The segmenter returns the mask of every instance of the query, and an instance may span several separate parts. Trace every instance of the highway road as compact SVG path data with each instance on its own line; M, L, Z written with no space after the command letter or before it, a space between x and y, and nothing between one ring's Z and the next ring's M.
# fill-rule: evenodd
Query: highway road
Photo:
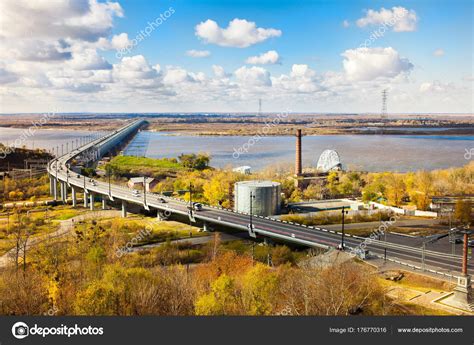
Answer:
M140 205L148 210L156 210L162 213L180 214L190 217L189 203L183 200L152 193L134 195L130 189L121 186L99 181L90 182L88 178L78 174L67 168L74 158L80 155L85 151L105 145L110 146L109 140L116 140L118 133L127 131L127 127L137 123L133 122L114 133L106 135L51 161L48 168L51 177L67 183L68 187L84 190L88 194L100 195L113 201L117 200L122 201L124 207L130 204ZM207 205L203 205L202 211L192 211L192 218L210 225L224 226L247 231L252 235L272 238L280 241L289 242L311 247L328 248L336 248L341 242L341 234L336 231L317 227L309 227L258 216L253 216L253 230L249 231L249 215ZM395 240L390 235L386 241L346 235L345 240L346 250L364 247L369 250L372 255L383 257L386 251L388 258L413 264L417 266L426 268L458 276L461 269L461 256L445 251L424 250L421 247L421 243L414 241L407 237L399 237ZM474 273L473 263L469 263L468 270L470 274ZM106 154L101 151L100 155Z

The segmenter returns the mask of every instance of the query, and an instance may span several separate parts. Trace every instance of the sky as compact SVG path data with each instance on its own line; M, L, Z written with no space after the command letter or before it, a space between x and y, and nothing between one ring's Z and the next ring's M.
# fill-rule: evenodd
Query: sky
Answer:
M473 113L473 2L469 0L367 1L247 1L228 1L64 0L1 0L0 7L0 113L46 112L257 112L261 98L263 112L355 113L379 113L382 106L382 89L388 92L387 113Z

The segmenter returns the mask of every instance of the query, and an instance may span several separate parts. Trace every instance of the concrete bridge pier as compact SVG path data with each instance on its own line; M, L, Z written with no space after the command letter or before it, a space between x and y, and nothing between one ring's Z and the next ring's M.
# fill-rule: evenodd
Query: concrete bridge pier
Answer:
M77 199L76 190L74 186L71 186L72 202L72 206L75 208L77 205Z
M67 193L66 190L66 186L65 182L61 181L60 182L60 192L61 200L64 202L66 202Z
M62 182L64 183L64 202L67 202L68 194L68 186L66 182Z
M121 217L124 218L127 216L126 202L123 200L122 202Z
M94 202L95 194L92 192L90 192L89 195L90 199L89 204L91 212L92 211L94 210Z
M106 210L106 199L104 195L101 196L102 206L102 210Z
M84 204L84 208L87 208L88 206L88 193L86 193L85 189L84 191L84 198L83 196Z
M58 180L59 188L59 199L62 201L64 201L64 196L63 189L64 189L62 181Z
M203 231L206 232L211 231L211 230L207 222L204 221L203 224Z
M49 175L50 187L50 195L53 196L54 196L54 179L52 175Z
M57 200L58 196L58 182L55 177L54 179L53 177L53 196L55 201Z

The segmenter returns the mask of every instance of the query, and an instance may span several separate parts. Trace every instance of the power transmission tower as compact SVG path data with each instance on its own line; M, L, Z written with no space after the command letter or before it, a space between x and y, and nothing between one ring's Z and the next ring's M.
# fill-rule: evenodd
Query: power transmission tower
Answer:
M387 117L387 100L388 90L386 89L385 88L382 92L382 104L381 117L382 119L386 119Z

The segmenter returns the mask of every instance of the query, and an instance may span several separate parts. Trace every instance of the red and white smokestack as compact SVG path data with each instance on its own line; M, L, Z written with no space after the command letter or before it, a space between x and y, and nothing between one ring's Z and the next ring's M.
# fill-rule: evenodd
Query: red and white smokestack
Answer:
M302 137L302 133L301 129L297 129L296 136L296 148L295 167L295 175L297 176L301 176L302 174L302 154L301 147L302 143L301 139Z

